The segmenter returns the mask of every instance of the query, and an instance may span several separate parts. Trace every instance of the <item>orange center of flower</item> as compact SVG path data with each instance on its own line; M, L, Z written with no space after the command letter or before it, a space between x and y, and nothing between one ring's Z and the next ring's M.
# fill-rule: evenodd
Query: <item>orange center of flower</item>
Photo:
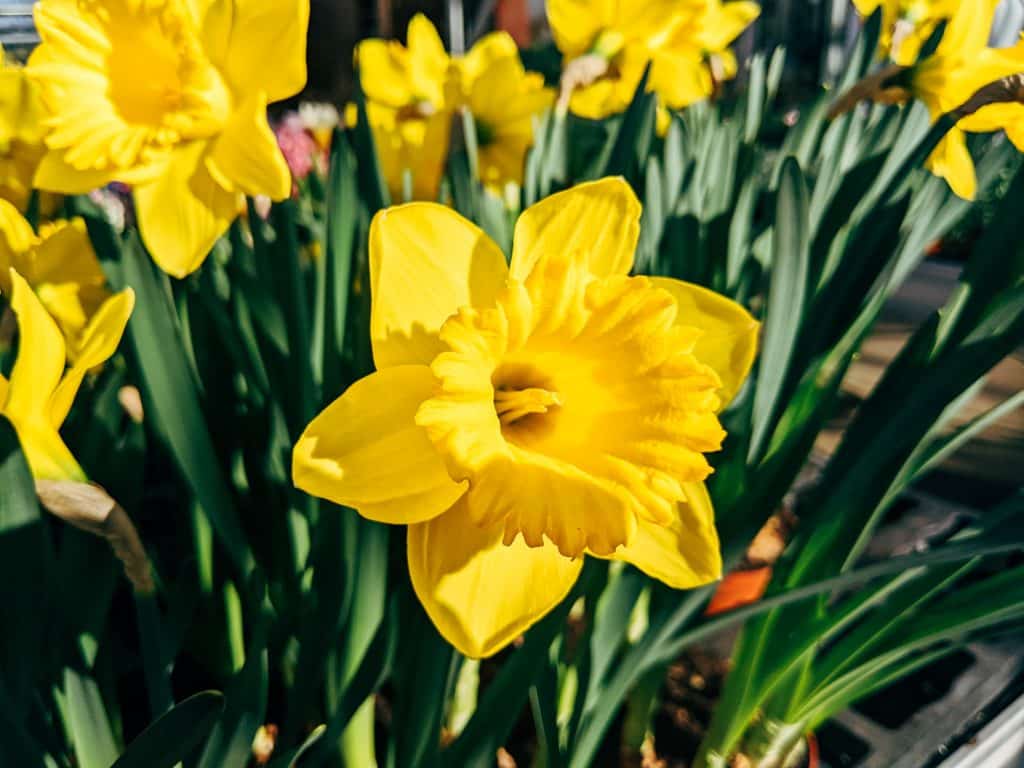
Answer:
M465 307L446 321L439 335L446 348L430 366L440 383L440 393L420 406L417 417L446 462L450 476L470 483L467 500L470 515L482 526L504 521L507 545L521 533L529 546L541 546L545 537L571 558L588 551L607 555L632 538L639 517L668 525L683 494L682 483L702 480L712 471L702 453L717 450L724 435L715 415L719 377L691 354L699 330L677 324L675 299L642 277L593 278L578 258L555 256L538 262L525 283L511 280L494 308L481 311Z

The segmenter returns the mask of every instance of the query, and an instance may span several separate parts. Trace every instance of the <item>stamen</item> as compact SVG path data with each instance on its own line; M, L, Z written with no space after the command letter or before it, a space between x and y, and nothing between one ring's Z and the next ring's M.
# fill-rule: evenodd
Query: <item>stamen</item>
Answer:
M558 393L541 388L529 388L518 390L495 390L494 403L496 411L502 426L508 426L525 416L531 414L544 414L552 407L558 407L562 405L562 400Z

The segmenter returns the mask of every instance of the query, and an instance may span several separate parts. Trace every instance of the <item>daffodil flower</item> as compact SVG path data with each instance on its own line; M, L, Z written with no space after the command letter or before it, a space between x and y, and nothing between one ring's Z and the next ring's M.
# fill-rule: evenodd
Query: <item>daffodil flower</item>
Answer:
M711 97L722 83L735 77L738 68L735 56L730 46L760 14L760 8L756 3L745 0L724 3L719 0L705 0L684 14L681 22L675 26L667 42L655 52L651 75L651 88L659 95L664 106L671 109L679 109Z
M899 65L910 66L916 62L922 47L940 22L952 18L959 4L959 0L854 0L854 5L861 16L866 18L882 7L882 26L879 42L879 54Z
M278 200L288 197L292 180L266 119L266 104L296 94L305 84L305 44L309 0L40 0L34 13L41 43L30 58L28 71L39 84L47 115L46 151L35 178L37 188L80 194L115 180L132 185L142 239L159 265L172 275L181 277L197 269L240 210L243 195L263 194Z
M712 470L703 454L718 450L725 434L716 415L739 389L754 359L758 324L742 307L703 288L667 278L629 277L639 233L640 204L624 180L613 178L581 185L527 208L515 226L512 264L482 231L443 205L415 203L384 210L375 217L370 230L371 336L376 372L357 382L310 423L293 450L293 482L307 492L353 508L369 520L408 525L408 563L415 592L442 635L465 655L483 658L500 650L567 596L587 555L626 561L675 588L694 587L720 578L721 562L711 503L703 482Z
M602 0L552 0L548 4L548 19L556 42L566 61L563 88L571 87L570 110L583 117L598 119L621 112L630 103L646 66L651 66L647 90L659 96L659 133L666 127L667 109L678 109L712 96L718 83L735 76L737 65L729 46L760 13L759 5L745 0L723 3L719 0L661 1L642 4L642 9L623 3L609 3Z
M42 105L35 85L26 75L24 68L8 61L0 45L0 199L12 202L17 208L24 210L28 202L37 165L44 152L42 119L43 115Z
M1005 76L1024 71L1024 43L1009 49L990 49L987 44L998 0L962 0L948 23L942 38L934 54L917 63L902 75L910 93L923 101L934 119L961 106L980 88ZM966 145L965 131L991 131L1004 129L1019 148L1024 148L1024 104L999 104L983 107L972 116L962 120L947 134L928 160L927 167L936 175L945 179L956 194L964 199L974 199L976 192L976 176L973 161Z
M479 172L484 185L500 194L507 183L522 185L526 152L533 143L535 118L553 103L554 90L545 86L541 73L527 72L522 64L515 41L506 32L497 32L483 37L457 65L466 109L470 112L475 124Z
M35 291L46 310L58 322L68 346L68 356L73 360L78 358L87 322L109 296L105 283L105 278L91 244L82 219L60 220L43 224L38 235L15 207L5 200L0 200L0 292L7 294L12 288L10 277L12 269L21 275Z
M9 381L0 375L0 412L14 425L33 476L38 479L86 481L85 474L59 435L59 428L65 419L86 373L109 358L116 350L134 305L134 293L128 289L112 296L103 303L84 329L78 357L66 371L66 349L63 334L31 287L21 275L12 269L8 273L11 290L5 291L17 320L19 335L18 350Z
M447 52L436 29L426 16L417 13L409 22L407 33L407 47L396 41L369 39L358 43L356 54L361 86L367 98L368 119L373 132L384 178L393 199L400 200L406 198L407 176L411 176L413 197L420 199L436 199L450 136L451 115L458 98L458 88Z

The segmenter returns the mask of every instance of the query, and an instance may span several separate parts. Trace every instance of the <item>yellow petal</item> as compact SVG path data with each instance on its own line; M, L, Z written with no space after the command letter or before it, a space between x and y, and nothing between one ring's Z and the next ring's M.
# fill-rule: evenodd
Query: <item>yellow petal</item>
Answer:
M292 472L295 485L306 492L355 509L365 517L384 523L405 524L428 520L447 510L464 492L465 484L452 481L424 429L415 424L414 416L421 403L432 396L438 384L427 366L406 365L375 372L355 383L311 422L295 446Z
M406 106L414 99L406 76L407 52L395 42L378 39L367 39L358 44L356 50L356 59L362 87L368 99L374 102L397 109Z
M37 238L31 226L14 205L6 200L0 199L0 259L11 260L12 254L20 254L30 249L35 243ZM0 261L0 265L4 271L3 280L8 277L7 271L11 265Z
M203 142L192 142L177 150L164 175L149 183L137 186L134 190L140 233L147 248L158 265L171 276L183 277L199 267L218 238L225 232L238 211L238 195L225 189L213 179L202 158L207 145Z
M86 481L87 477L54 427L36 420L24 420L12 417L11 422L14 426L33 477L37 479Z
M0 409L14 425L33 476L38 478L85 480L84 474L48 418L48 402L59 381L65 362L65 351L63 338L55 323L24 279L12 270L10 276L12 284L11 306L17 318L19 331L19 346L10 381L0 388Z
M677 516L669 526L662 526L641 518L636 534L630 543L619 549L611 558L630 563L648 575L676 589L687 589L703 585L721 578L722 564L718 537L714 524L714 515L710 499L703 483L685 483L683 487L688 500L677 505Z
M702 30L701 39L702 44L708 52L723 52L760 14L760 7L757 3L744 0L724 3L717 7L717 12L713 12Z
M469 85L487 69L493 62L507 58L515 58L518 62L519 58L518 47L510 34L504 31L500 31L487 34L474 44L470 51L457 63L464 81L464 85Z
M976 176L973 161L967 147L964 132L955 126L941 141L926 162L926 167L935 175L945 179L954 193L965 200L974 200L976 193Z
M607 15L602 6L610 5L604 0L549 0L546 4L548 22L555 42L558 48L566 58L571 59L586 53L591 47L602 28L610 20L603 17Z
M701 362L711 367L720 377L722 384L719 394L724 408L730 402L742 385L749 373L757 352L759 324L742 305L701 286L670 278L651 277L652 284L671 293L676 300L678 308L675 324L695 327L703 331L694 348L693 354Z
M586 183L551 196L530 207L520 216L515 225L513 253L510 272L513 279L525 281L535 264L547 253L565 252L583 261L594 276L601 277L628 273L631 268L638 239L641 206L631 187L620 177L611 177Z
M0 373L0 412L1 414L4 410L7 395L9 390L9 381Z
M448 317L464 306L493 307L497 294L504 286L508 271L503 253L485 233L447 207L431 203L412 203L383 210L374 217L370 230L371 321L370 328L374 359L377 369L409 363L428 364L443 348L436 333Z
M20 274L10 269L10 277L13 288L10 305L17 318L19 333L18 353L11 373L6 411L15 419L44 419L48 412L49 399L57 387L64 369L66 358L65 344L61 332L32 289Z
M64 376L50 402L50 420L54 427L59 427L67 416L82 381L89 370L103 363L115 353L119 344L134 306L135 295L130 287L106 300L87 324L82 334L75 363Z
M418 100L426 100L440 109L449 102L449 68L450 60L439 35L435 27L425 15L418 13L409 22L408 30L409 74L414 95Z
M39 189L70 194L84 194L105 185L114 179L115 173L111 170L79 170L64 161L64 150L49 150L43 156L35 172L33 186Z
M549 541L536 548L529 548L519 536L509 547L502 544L503 525L499 523L486 528L477 527L470 518L464 502L460 501L449 511L433 520L410 527L408 533L408 558L411 581L418 597L440 633L463 654L472 658L490 656L502 649L563 600L575 583L582 565L582 558L570 559L563 557Z
M656 92L668 107L676 110L710 97L714 90L709 68L704 61L700 50L690 47L683 49L663 50L656 53L653 62L650 75L650 89Z
M287 164L267 121L266 110L266 95L261 91L254 91L248 95L231 117L220 136L214 141L207 161L211 172L224 189L252 196L264 194L274 200L284 200L291 194L292 179Z
M223 71L236 92L246 93L259 89L265 91L270 102L279 101L297 93L306 85L306 43L309 18L309 0L234 0L230 37L223 59Z

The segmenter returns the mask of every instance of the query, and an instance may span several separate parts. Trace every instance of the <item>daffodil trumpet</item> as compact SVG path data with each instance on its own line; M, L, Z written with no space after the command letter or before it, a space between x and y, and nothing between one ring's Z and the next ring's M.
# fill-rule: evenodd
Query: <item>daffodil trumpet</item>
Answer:
M384 210L375 217L370 231L371 337L376 372L355 383L309 424L293 452L293 481L305 491L351 508L377 522L408 525L407 558L415 592L441 634L468 657L487 657L504 647L567 596L587 556L624 560L675 588L690 588L720 578L721 561L711 502L703 482L712 470L704 454L718 450L725 435L716 415L740 388L755 356L758 324L741 306L708 290L673 279L629 276L639 235L640 204L625 180L610 177L556 194L527 209L516 222L511 262L482 231L443 205L417 202Z

